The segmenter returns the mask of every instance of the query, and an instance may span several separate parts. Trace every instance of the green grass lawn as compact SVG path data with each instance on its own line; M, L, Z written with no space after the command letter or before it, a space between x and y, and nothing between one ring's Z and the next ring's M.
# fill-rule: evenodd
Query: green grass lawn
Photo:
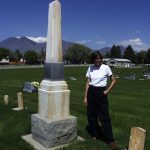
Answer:
M117 69L113 69L114 73L119 75L120 79L117 79L117 83L115 87L109 95L109 105L113 128L115 138L118 146L118 150L122 150L128 145L131 127L141 127L145 129L146 133L145 150L150 150L150 107L150 80L137 80L143 77L142 76L143 68L131 69ZM17 92L22 92L24 82L29 82L36 81L40 82L43 78L43 74L44 70L40 68L31 69L20 69L0 70L0 150L34 150L34 148L21 139L21 135L26 135L31 133L31 114L37 113L38 109L38 98L37 93L31 93L23 92L24 102L25 109L21 111L17 112L11 109L17 106ZM109 150L107 145L99 141L92 141L89 136L85 130L85 127L87 123L86 113L86 109L83 104L85 85L86 80L85 75L87 67L65 67L65 79L71 91L70 104L70 109L71 115L76 116L78 120L78 135L86 139L86 142L78 142L73 144L66 148L63 148L63 150ZM4 105L3 98L5 94L9 95L10 104L7 106ZM124 76L134 74L136 76L136 80L128 80L124 79ZM78 80L70 80L69 76L73 76Z

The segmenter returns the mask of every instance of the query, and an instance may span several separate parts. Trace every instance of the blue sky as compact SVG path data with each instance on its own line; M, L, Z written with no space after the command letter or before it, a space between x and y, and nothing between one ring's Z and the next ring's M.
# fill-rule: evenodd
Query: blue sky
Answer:
M81 43L93 49L99 49L107 46L111 47L113 44L125 46L131 44L134 49L138 50L150 48L150 19L149 15L150 1L148 0L60 0L62 8L62 39L68 41L74 42ZM15 36L46 37L47 35L48 13L48 4L53 0L0 0L0 41L1 41L9 37Z

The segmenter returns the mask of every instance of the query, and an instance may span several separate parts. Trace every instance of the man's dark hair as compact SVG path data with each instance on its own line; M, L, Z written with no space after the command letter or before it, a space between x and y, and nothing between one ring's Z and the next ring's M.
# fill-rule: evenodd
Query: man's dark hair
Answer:
M91 63L95 63L95 61L98 56L102 59L103 59L103 57L99 51L94 51L91 55Z

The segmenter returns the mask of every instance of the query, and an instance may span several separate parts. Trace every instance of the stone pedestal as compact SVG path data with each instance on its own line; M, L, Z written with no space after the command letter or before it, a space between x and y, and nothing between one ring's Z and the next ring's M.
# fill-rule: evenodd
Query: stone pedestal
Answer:
M65 81L57 81L43 80L40 85L40 87L38 93L38 114L33 114L31 118L31 128L32 138L34 139L47 148L49 148L69 143L75 139L77 139L77 118L72 116L70 116L69 107L70 94L70 90L68 90L68 86Z
M75 139L77 139L77 130L76 125L77 127L77 121L76 117L70 116L65 119L53 120L52 121L47 118L42 116L38 114L33 114L31 118L31 126L32 138L34 139L43 145L47 148L49 148L60 145L67 144L69 143Z
M39 99L38 106L38 110L39 114L48 118L52 120L66 118L69 116L69 106L70 90L68 90L68 86L65 81L54 81L44 80L41 82L41 86L38 93L39 93L38 97Z

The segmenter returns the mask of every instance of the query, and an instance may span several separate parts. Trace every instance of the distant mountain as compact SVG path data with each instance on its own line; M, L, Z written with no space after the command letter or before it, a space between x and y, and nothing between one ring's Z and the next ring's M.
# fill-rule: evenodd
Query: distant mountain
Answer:
M7 48L13 51L16 51L14 50L18 49L23 53L28 50L35 50L37 52L41 51L42 49L45 50L46 50L46 40L43 40L45 39L38 37L40 38L24 37L18 37L20 38L15 37L12 37L8 38L0 42L0 47ZM62 48L64 53L66 52L68 48L74 44L75 43L64 41L62 41Z
M110 52L111 47L103 47L105 48L101 48L100 50L97 50L104 56L107 52L111 53Z
M6 39L2 41L0 41L0 47L7 48L11 50L12 51L16 51L14 50L18 49L23 53L28 50L36 50L34 51L39 52L43 49L44 50L46 50L46 38L42 37L36 37L38 38L31 37L27 37L23 36L25 37L11 37ZM70 47L74 44L73 42L63 41L62 42L62 47L64 55L65 53L68 49ZM111 47L106 47L102 48L96 51L100 51L100 52L104 57L107 51L108 52L110 53ZM125 47L121 46L120 47L122 56L124 53Z
M110 53L111 47L106 47L102 48L98 50L96 51L99 51L104 57L108 51L109 54ZM121 50L121 55L123 55L126 48L127 47L119 46Z

